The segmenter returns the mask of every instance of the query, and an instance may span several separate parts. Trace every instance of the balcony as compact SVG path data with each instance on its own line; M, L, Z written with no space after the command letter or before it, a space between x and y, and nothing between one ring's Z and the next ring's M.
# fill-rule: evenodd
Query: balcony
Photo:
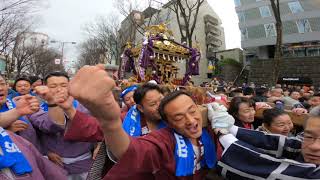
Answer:
M211 35L207 35L209 36L206 36L206 44L209 45L213 46L214 47L220 47L222 45L222 41Z
M221 31L213 25L211 23L207 23L205 26L205 33L207 34L212 33L212 34L220 36L221 35Z
M205 14L204 19L205 24L210 23L213 25L219 25L220 24L218 19L213 17L214 16L208 15L206 15Z

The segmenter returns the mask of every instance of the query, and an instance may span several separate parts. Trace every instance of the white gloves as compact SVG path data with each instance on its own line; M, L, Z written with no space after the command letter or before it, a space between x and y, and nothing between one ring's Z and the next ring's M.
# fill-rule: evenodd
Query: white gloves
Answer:
M220 129L220 132L224 134L225 134L229 133L229 129L234 125L235 119L229 114L228 113L226 107L215 102L213 103L207 104L208 110L208 118L211 123L213 129Z

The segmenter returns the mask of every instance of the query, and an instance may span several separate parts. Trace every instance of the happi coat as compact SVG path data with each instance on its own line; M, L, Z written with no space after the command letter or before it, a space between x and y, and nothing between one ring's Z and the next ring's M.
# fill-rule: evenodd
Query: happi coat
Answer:
M176 177L175 172L176 166L174 154L176 141L173 134L173 130L169 127L154 131L145 136L136 138L134 137L130 137L130 144L126 152L108 172L103 179L107 180L114 179L128 179L132 180L149 179L157 179L161 180L165 179L169 180L173 179L184 180L190 179L195 180L200 180L204 179L209 170L202 168L193 175L185 177ZM78 111L69 125L65 134L65 139L72 140L99 141L103 140L103 133L96 119ZM213 142L214 138L211 133Z
M301 141L299 138L291 137L287 137L282 135L268 134L262 132L240 128L233 126L230 134L221 137L220 141L225 148L224 152L221 159L218 163L218 166L223 176L228 179L275 179L292 180L320 179L320 169L319 165L304 162L301 152Z
M31 166L32 168L32 172L21 176L18 176L15 174L9 169L8 168L0 170L0 179L3 180L67 180L67 172L63 169L51 162L47 159L43 157L41 153L28 141L21 137L15 134L8 131L9 135L12 140L18 147Z
M83 142L77 141L69 141L64 139L65 125L60 125L56 124L54 120L50 118L48 112L41 110L40 111L30 116L30 119L33 125L41 131L41 137L40 137L43 149L47 153L52 152L57 154L63 158L64 167L68 172L70 174L78 174L88 172L90 168L93 161L92 156L92 152L96 143ZM77 108L79 110L87 113L87 110L83 106L79 104ZM67 116L66 119L67 122Z

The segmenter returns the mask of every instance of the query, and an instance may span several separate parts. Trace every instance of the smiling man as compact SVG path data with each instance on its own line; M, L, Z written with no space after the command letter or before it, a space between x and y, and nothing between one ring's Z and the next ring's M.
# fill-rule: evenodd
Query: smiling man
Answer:
M125 117L130 108L136 104L133 97L135 90L139 87L136 85L132 85L134 86L130 86L126 88L121 92L120 97L123 102L125 106L122 109L121 116L121 120L124 120Z
M67 74L63 72L50 72L44 79L45 86L39 86L35 88L35 92L46 101L41 106L42 110L30 116L30 119L33 125L39 129L41 142L46 151L43 153L53 162L62 166L68 173L69 180L82 180L86 179L88 172L93 161L92 158L92 152L94 149L95 143L91 143L75 141L69 141L62 139L65 132L65 122L78 110L88 114L88 112L78 101L74 101L71 97L68 99L68 92L69 78ZM65 109L73 112L67 113L66 114ZM63 99L61 103L59 100Z
M212 122L214 128L217 125L225 124L224 127L229 127L227 128L216 128L215 132L220 135L219 140L224 148L224 152L218 164L218 166L221 171L222 176L228 179L283 179L281 180L294 179L304 180L311 179L320 179L320 111L314 112L306 122L305 127L303 140L296 138L273 134L267 134L262 132L240 128L233 126L231 124L232 119L221 116L217 116L217 108L209 106L209 118Z
M163 99L159 109L162 119L167 122L168 127L152 132L145 136L136 138L131 137L126 133L122 127L120 117L120 109L115 101L111 92L115 85L114 81L108 77L102 66L89 66L81 69L73 79L70 84L70 94L86 106L98 120L101 126L107 147L118 161L103 179L200 179L204 179L208 169L214 168L216 161L215 145L212 137L206 129L202 129L202 117L200 111L189 95L183 92L179 91L170 94ZM86 88L80 88L83 84L87 84ZM94 91L95 89L95 93L88 93Z
M137 105L132 106L128 112L123 122L123 127L126 132L131 136L142 136L147 134L155 130L165 127L165 125L161 119L158 109L161 101L163 97L163 95L159 86L151 83L147 83L136 89L133 95L133 98Z
M312 163L318 165L320 165L320 112L318 112L317 115L314 115L309 118L305 126L303 143L302 144L302 154L304 161L308 163ZM320 177L320 171L319 173L319 179Z
M26 77L21 77L17 79L16 80L14 84L13 89L18 93L17 96L24 95L31 93L31 81Z

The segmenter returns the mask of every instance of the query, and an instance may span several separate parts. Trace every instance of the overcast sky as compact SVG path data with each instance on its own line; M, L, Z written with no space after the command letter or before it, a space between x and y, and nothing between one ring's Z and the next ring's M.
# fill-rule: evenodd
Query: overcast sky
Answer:
M51 39L62 41L74 41L78 43L85 39L82 28L86 23L94 21L99 16L106 16L111 13L116 13L112 0L48 0L45 10L41 11L42 21L37 31L48 34ZM225 32L227 49L241 47L240 38L240 34L238 26L238 21L235 10L233 0L208 0L209 3L215 11L221 18ZM75 45L67 45L65 48L65 57L69 60L75 60Z

